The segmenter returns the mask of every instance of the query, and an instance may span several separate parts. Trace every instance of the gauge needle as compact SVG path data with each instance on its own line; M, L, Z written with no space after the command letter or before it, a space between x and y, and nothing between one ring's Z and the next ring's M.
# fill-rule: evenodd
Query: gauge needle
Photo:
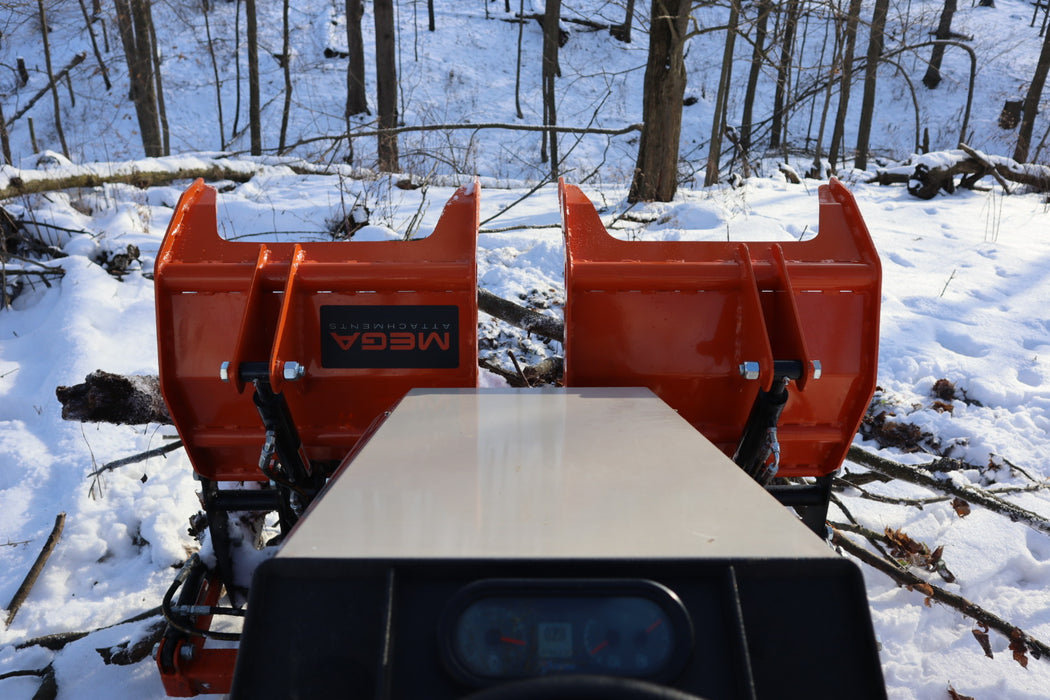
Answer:
M659 627L663 623L663 619L659 618L653 623L645 629L647 634L651 633Z
M526 646L526 641L518 639L505 636L500 636L500 641L505 643L522 646Z
M596 654L604 648L609 644L608 640L604 640L593 648L589 652L592 656Z

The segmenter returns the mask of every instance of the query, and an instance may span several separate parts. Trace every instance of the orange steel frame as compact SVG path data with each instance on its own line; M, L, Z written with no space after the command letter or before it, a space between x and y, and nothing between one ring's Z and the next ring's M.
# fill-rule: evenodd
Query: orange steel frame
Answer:
M431 237L411 242L246 243L221 240L217 233L215 191L198 180L182 195L157 257L155 276L161 389L197 474L214 481L266 481L258 465L264 431L239 370L246 363L266 363L271 389L284 394L309 460L342 460L411 387L477 386L476 246L479 215L479 186L463 186L451 197ZM777 428L782 449L779 476L825 476L840 466L874 391L878 343L881 270L878 257L853 197L837 180L819 188L819 233L806 242L764 243L623 241L610 237L593 206L579 188L560 182L559 191L566 242L565 379L566 386L647 386L731 456L759 391L773 386L775 360L792 360L801 368ZM321 307L331 305L433 305L456 307L459 338L455 368L332 368L321 362ZM228 692L237 650L207 647L199 637L177 642L193 650L175 649L176 668L161 672L168 695ZM213 575L201 591L198 604L214 606L222 587ZM282 370L289 361L301 364L304 376L290 382ZM754 379L741 373L743 363L758 363ZM200 615L196 624L207 629L211 619ZM225 362L228 382L219 378Z
M777 427L781 449L779 477L824 476L840 467L875 389L878 348L881 269L878 255L852 195L835 179L819 188L819 229L816 238L803 242L625 241L610 237L591 203L578 187L561 182L559 190L566 241L565 382L568 386L647 386L731 457L760 388L770 390L774 377L774 360L800 361L802 369ZM758 379L749 380L741 373L742 363L758 363Z
M476 259L480 190L476 183L459 188L446 205L432 235L416 241L269 243L228 242L217 234L216 191L198 179L181 197L154 265L161 391L196 473L215 482L268 481L258 466L265 431L240 370L245 363L266 363L271 389L284 395L309 462L341 460L412 387L476 387L478 373ZM321 327L321 308L355 306L453 308L459 336L452 367L323 367L321 345L330 329ZM174 696L229 692L236 650L206 647L200 637L178 642L193 649L175 649L176 669L160 669L167 694ZM417 341L406 332L358 339L394 344ZM205 592L214 606L221 588L216 576L206 579ZM291 361L303 367L303 376L289 382L282 370ZM198 616L196 626L208 629L210 617ZM420 337L420 342L442 342L446 337ZM228 382L219 377L224 362Z

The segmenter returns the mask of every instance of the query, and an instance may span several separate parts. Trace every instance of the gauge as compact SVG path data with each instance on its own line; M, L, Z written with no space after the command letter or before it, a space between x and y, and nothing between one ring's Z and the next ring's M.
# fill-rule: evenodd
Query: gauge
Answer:
M671 590L653 581L624 579L491 579L480 581L461 589L447 605L439 629L443 662L451 674L461 681L480 686L504 680L563 674L597 674L663 681L672 679L681 670L692 651L693 637L692 626L683 604Z
M609 600L585 622L583 637L584 648L592 663L606 673L611 672L620 675L643 677L659 672L666 667L674 648L673 630L665 612L659 605L650 599L641 597L616 597Z
M522 675L529 655L529 641L526 628L519 612L490 599L482 599L472 603L463 611L456 627L454 646L458 657L467 671L482 677L512 677Z

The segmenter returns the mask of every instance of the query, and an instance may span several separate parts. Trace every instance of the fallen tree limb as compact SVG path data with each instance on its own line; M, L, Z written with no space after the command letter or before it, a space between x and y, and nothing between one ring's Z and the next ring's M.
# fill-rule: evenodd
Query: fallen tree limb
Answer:
M558 319L539 313L510 301L497 296L484 289L478 289L478 306L479 310L529 332L560 342L564 342L564 326Z
M848 459L888 476L933 490L959 497L969 502L991 510L1043 533L1050 534L1050 520L1040 515L1009 502L985 490L955 483L949 474L937 475L938 465L957 466L954 460L944 458L919 467L908 466L876 455L854 445L848 451Z
M6 619L5 626L9 627L28 595L60 539L64 526L66 515L64 512L58 514L51 532L43 548L7 607L8 613Z
M987 610L956 594L949 592L930 583L910 571L902 569L863 548L844 535L837 529L832 526L832 545L839 547L865 564L887 575L899 585L923 593L926 598L949 606L985 626L998 632L1011 641L1011 647L1015 648L1014 658L1024 665L1027 661L1021 662L1014 644L1020 642L1023 646L1020 652L1022 656L1026 648L1035 658L1050 657L1050 646L1039 640Z
M51 634L26 640L15 645L15 649L23 649L35 646L40 646L53 651L58 651L68 644L84 638L94 633L127 624L141 621L162 615L162 608L158 606L113 624L86 631L67 632Z
M989 174L996 178L1005 188L1005 180L1027 186L1037 192L1050 192L1050 167L1030 163L1023 164L1006 157L982 154L964 145L960 149L926 154L893 167L881 168L867 182L885 185L894 184L908 184L910 193L922 199L931 199L941 190L953 192L955 188L954 176L964 175L962 186L971 187L983 176Z
M84 383L72 386L60 386L56 388L56 396L62 405L62 419L83 422L101 422L122 425L137 425L149 423L171 424L172 420L159 390L159 377L151 375L122 376L97 369L86 377Z
M139 169L119 170L109 173L93 172L77 168L72 172L58 171L54 176L26 179L16 176L10 178L6 187L0 187L0 200L23 195L66 189L96 187L112 183L122 183L144 188L169 184L177 180L193 180L200 178L211 181L220 180L230 180L236 182L248 182L262 166L249 170L243 167L231 167L215 163L206 166L161 170Z

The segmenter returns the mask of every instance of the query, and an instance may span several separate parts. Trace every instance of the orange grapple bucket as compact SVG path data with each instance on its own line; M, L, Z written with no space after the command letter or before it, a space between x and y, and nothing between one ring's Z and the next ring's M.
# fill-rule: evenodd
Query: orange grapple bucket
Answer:
M853 196L835 179L819 188L819 235L805 242L738 243L707 241L622 241L609 235L593 206L579 188L562 182L559 189L566 243L565 378L566 386L645 386L651 389L728 455L734 453L759 390L770 390L778 362L800 368L777 428L781 450L778 476L825 476L840 467L875 389L878 347L881 271L879 258Z
M271 389L284 394L309 461L342 460L374 422L414 387L471 387L477 384L477 321L476 252L480 189L476 183L459 188L448 202L432 235L414 241L269 243L226 241L217 234L216 191L198 179L181 197L154 266L161 390L194 467L201 476L218 481L259 481L267 478L258 467L265 431L240 371L249 364L265 363Z

